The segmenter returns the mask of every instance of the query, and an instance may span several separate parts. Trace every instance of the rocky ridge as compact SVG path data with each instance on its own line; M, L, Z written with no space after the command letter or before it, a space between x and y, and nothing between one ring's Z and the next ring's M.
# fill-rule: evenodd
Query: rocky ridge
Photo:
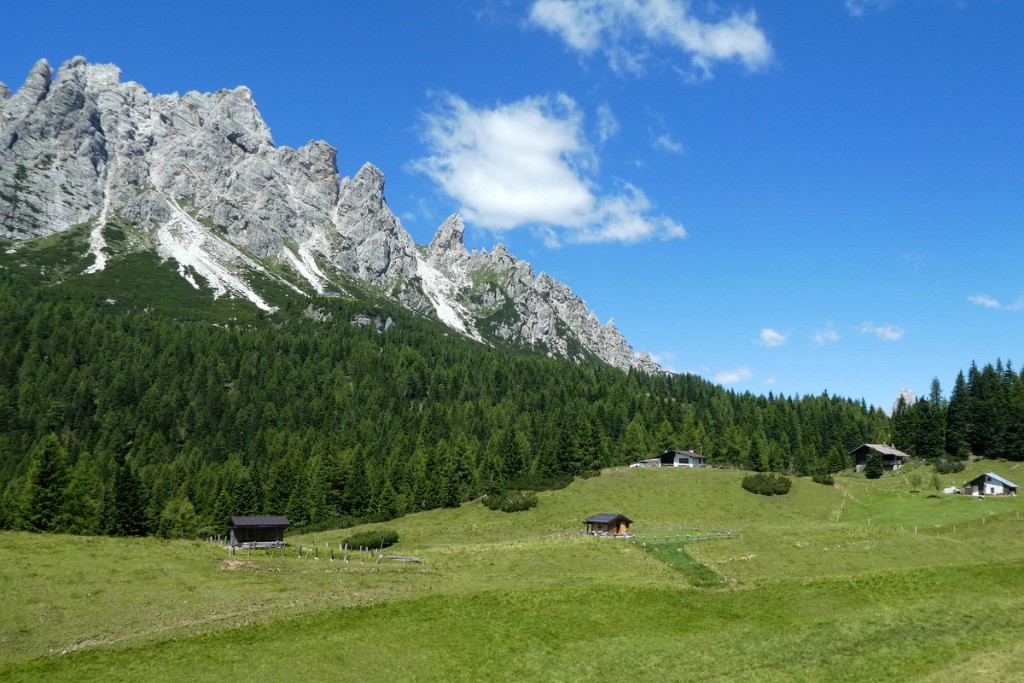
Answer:
M465 249L463 219L455 214L442 223L430 245L418 246L387 205L383 172L367 162L353 177L339 178L336 150L324 141L312 141L297 149L277 147L246 86L210 93L152 95L135 82L123 82L115 65L90 64L78 56L55 70L41 59L15 93L0 82L0 237L20 243L82 227L88 230L89 273L98 272L127 251L152 250L177 264L178 272L196 287L207 286L215 296L245 297L267 312L274 309L259 290L259 280L274 279L301 295L344 291L352 283L367 285L425 315L433 315L458 332L482 341L504 341L546 350L550 355L580 360L580 349L616 367L662 372L647 354L636 354L612 322L603 325L570 288L518 260L500 244L491 251ZM113 220L132 227L128 246L108 244L108 226Z

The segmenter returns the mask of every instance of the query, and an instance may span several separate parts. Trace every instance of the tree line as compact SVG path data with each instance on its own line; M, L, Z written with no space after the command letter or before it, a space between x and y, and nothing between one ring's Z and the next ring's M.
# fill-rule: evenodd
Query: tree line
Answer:
M944 458L963 459L971 454L991 458L1024 460L1024 373L1015 372L1010 361L997 360L994 365L990 363L979 369L973 361L965 378L963 371L958 373L948 400L943 394L939 378L933 379L928 396L910 404L901 395L894 409L892 419L893 446L914 456L931 459Z
M387 518L418 510L457 505L490 493L551 488L607 467L649 458L665 449L693 446L716 465L799 474L834 472L848 467L847 452L861 442L887 440L890 421L883 411L859 401L830 396L760 396L729 391L690 374L657 376L617 370L595 361L576 364L510 348L488 347L455 335L441 325L387 303L336 298L316 300L320 321L303 314L308 301L246 324L176 317L143 307L112 304L66 287L37 286L0 270L0 527L96 534L189 536L223 532L231 514L285 514L299 528ZM396 321L387 331L351 323L356 314Z

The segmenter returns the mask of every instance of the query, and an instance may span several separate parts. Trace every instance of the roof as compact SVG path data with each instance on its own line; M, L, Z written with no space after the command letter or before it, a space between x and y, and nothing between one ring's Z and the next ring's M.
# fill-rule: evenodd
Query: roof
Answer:
M661 454L662 455L672 454L677 455L687 455L691 457L699 458L703 458L707 457L701 454L697 453L691 449L687 450L682 450L670 449Z
M849 452L854 453L866 447L867 448L878 452L883 455L888 455L897 457L910 458L910 455L893 447L883 444L863 444Z
M621 519L628 523L632 523L633 521L624 515L615 513L604 513L595 515L585 520L584 519L584 524L607 524Z
M976 481L985 477L998 481L1004 485L1014 489L1019 488L1016 484L992 472L988 472L983 475L980 475L967 483L972 483Z
M285 516L277 515L270 515L266 516L233 516L231 519L233 527L286 527L290 524Z

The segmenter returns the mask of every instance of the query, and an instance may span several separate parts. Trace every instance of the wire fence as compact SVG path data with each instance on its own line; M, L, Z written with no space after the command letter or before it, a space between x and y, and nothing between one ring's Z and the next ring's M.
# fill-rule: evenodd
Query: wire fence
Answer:
M650 545L665 543L685 543L710 540L739 539L741 534L737 531L710 527L680 525L665 527L661 527L636 531L621 535L614 535L599 533L591 533L586 530L579 530L550 534L538 537L540 539L562 538L592 535L627 540L631 540Z
M740 538L740 533L734 530L696 527L662 530L653 530L632 534L632 540L647 545L653 545L675 543L689 543L701 541L736 539Z

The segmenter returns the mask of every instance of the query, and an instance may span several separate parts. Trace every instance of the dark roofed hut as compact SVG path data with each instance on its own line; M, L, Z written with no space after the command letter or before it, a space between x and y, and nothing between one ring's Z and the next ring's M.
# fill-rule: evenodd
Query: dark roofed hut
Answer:
M595 535L613 535L620 536L629 534L629 526L633 521L624 515L606 513L593 516L583 521L587 528L587 533Z
M882 458L883 469L889 471L898 469L904 465L909 460L911 456L891 446L883 444L863 444L850 451L850 455L854 458L856 471L860 472L865 469L868 456L872 451L880 454Z
M275 515L268 516L235 516L231 518L232 524L230 535L230 545L235 547L268 548L284 546L284 531L290 524L285 516Z

